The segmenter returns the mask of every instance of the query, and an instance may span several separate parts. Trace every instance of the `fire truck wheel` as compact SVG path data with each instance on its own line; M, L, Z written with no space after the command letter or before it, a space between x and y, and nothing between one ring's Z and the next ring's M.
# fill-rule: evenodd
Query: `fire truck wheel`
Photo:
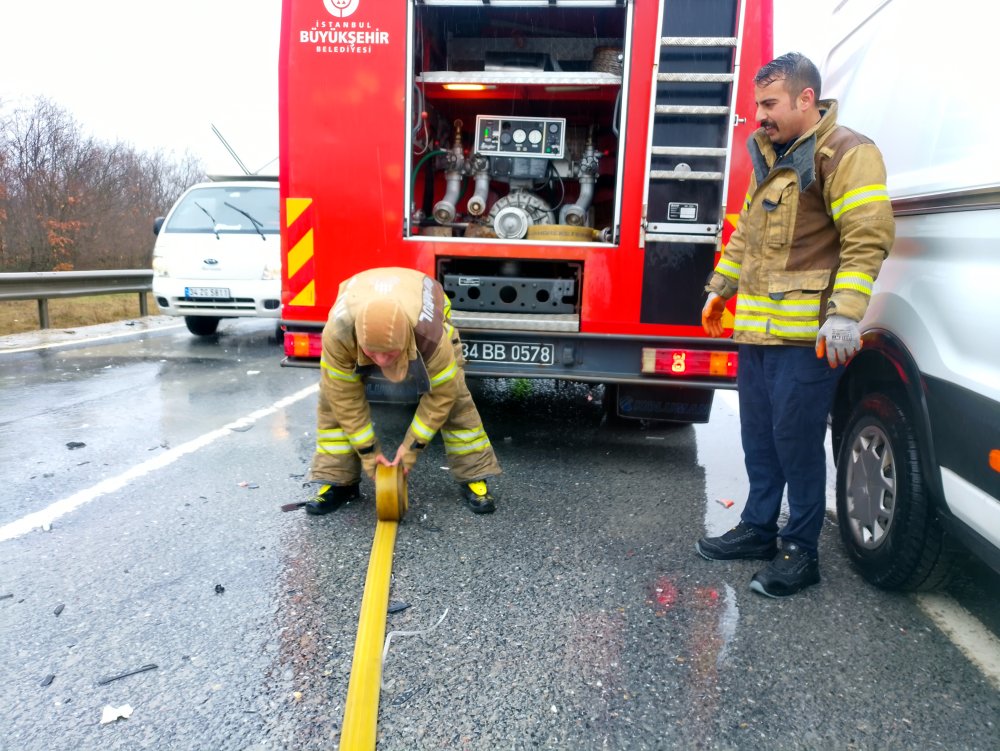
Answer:
M953 573L956 554L942 528L933 505L918 447L916 432L906 410L888 393L869 393L857 404L848 420L837 463L836 508L841 537L849 557L865 579L882 589L911 591L935 589L947 583Z
M220 320L218 317L204 316L186 316L185 319L186 326L191 333L198 336L210 336L216 333Z

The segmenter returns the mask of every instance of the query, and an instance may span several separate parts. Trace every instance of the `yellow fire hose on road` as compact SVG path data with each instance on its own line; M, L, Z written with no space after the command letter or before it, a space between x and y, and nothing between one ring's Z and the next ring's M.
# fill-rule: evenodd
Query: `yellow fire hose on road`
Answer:
M382 647L384 643L394 544L398 525L408 509L408 497L406 477L402 466L389 467L378 465L375 478L377 522L362 601L341 734L340 751L370 751L375 749L379 699L382 668Z

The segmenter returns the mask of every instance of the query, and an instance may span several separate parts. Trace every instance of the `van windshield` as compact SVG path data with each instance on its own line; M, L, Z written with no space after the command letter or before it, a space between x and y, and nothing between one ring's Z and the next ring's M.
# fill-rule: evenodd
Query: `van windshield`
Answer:
M279 193L276 186L260 187L233 187L213 186L193 190L184 197L174 210L164 228L165 232L194 233L214 232L221 234L279 234Z

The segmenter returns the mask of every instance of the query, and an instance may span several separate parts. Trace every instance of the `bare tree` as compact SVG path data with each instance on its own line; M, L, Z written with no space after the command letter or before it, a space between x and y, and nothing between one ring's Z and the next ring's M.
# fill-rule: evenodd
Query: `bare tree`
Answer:
M123 143L108 144L84 135L78 123L64 110L45 98L38 98L32 107L17 109L0 118L0 271L27 271L150 267L153 240L152 218L164 214L183 189L205 176L199 161L189 154L178 163L160 153L142 153Z

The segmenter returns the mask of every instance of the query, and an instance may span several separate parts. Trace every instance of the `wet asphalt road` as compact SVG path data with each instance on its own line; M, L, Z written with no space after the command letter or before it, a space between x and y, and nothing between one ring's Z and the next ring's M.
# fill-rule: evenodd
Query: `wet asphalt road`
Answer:
M715 563L698 558L692 544L704 532L720 533L737 521L744 491L737 418L725 399L718 399L707 426L643 430L603 425L599 390L540 382L524 393L505 382L474 382L475 396L505 472L497 481L499 512L476 518L460 504L437 440L422 458L410 482L411 507L397 538L391 599L410 606L388 617L388 631L435 628L422 636L393 636L385 665L379 717L379 749L995 749L1000 747L1000 693L923 613L913 596L885 594L867 586L852 572L829 520L821 544L823 582L797 597L778 602L749 593L753 562ZM281 504L305 498L301 484L312 450L317 370L282 369L272 325L229 321L216 339L200 340L172 326L86 345L10 353L22 341L1 340L0 391L0 749L333 749L338 740L374 520L373 493L326 518L278 511ZM997 634L997 576L972 563L951 593ZM401 437L413 411L404 405L376 407L377 430L388 446ZM27 516L57 503L64 513L45 531ZM133 706L131 718L100 726L102 706ZM151 664L157 668L99 685L100 680ZM736 500L727 511L716 498Z

